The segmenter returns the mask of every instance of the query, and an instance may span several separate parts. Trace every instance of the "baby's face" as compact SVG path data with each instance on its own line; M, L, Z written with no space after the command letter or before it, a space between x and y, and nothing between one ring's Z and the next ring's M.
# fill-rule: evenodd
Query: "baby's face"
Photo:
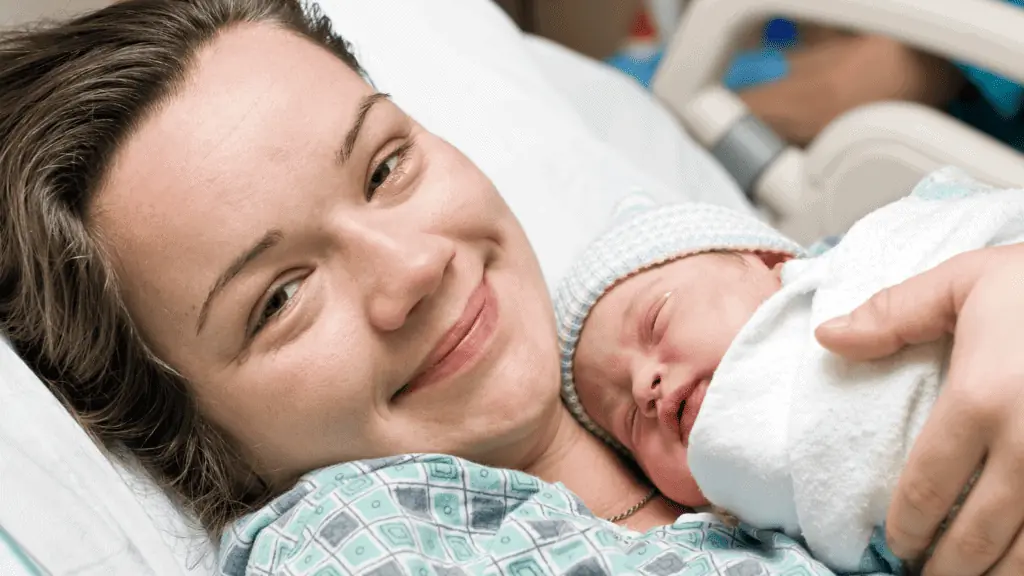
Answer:
M727 348L758 307L781 286L776 262L781 258L735 253L709 253L683 258L628 278L602 296L586 321L576 353L574 377L581 402L592 419L631 451L643 470L664 495L684 505L697 506L707 504L690 473L687 462L688 437L710 381Z

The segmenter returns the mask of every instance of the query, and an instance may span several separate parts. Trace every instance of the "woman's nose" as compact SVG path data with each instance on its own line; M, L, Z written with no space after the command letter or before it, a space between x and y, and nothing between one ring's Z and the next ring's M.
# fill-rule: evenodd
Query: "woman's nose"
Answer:
M641 370L634 376L632 388L633 397L642 415L646 417L655 417L657 414L657 407L658 403L662 397L663 389L660 372L656 371L649 371Z
M364 262L358 271L371 281L365 283L369 321L374 328L387 332L401 329L416 306L434 294L441 285L455 255L455 244L450 239L433 234L417 231L400 231L392 232L364 230L360 243L363 250L356 257Z

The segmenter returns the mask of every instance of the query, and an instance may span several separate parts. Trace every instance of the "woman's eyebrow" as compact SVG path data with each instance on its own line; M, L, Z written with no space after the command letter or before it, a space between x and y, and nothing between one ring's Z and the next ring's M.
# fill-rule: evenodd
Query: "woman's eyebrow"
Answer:
M361 101L358 108L355 121L347 133L338 154L338 161L340 165L346 162L351 155L360 132L363 125L369 112L376 103L390 98L389 94L377 92L364 97Z
M279 243L285 235L279 230L273 229L267 231L262 237L247 250L238 256L218 278L211 288L202 306L197 320L196 329L197 336L201 333L208 315L212 303L215 299L233 279L239 275L243 270L263 253Z

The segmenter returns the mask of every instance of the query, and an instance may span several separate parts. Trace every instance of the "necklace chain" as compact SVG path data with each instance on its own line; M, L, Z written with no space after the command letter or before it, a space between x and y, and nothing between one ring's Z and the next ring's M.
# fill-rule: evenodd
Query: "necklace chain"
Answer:
M631 517L651 501L658 493L657 488L653 488L650 492L643 497L640 501L622 513L604 519L610 522L616 523Z

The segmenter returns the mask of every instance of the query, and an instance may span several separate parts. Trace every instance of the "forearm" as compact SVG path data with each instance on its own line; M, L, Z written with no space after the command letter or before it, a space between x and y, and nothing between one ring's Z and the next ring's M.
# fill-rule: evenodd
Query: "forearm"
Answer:
M963 79L954 65L940 58L919 52L891 39L879 36L852 36L836 33L788 54L789 74L779 81L758 86L742 92L740 96L754 114L790 142L800 145L806 144L839 115L856 107L878 101L897 100L916 102L931 106L943 106L955 97L963 85Z

